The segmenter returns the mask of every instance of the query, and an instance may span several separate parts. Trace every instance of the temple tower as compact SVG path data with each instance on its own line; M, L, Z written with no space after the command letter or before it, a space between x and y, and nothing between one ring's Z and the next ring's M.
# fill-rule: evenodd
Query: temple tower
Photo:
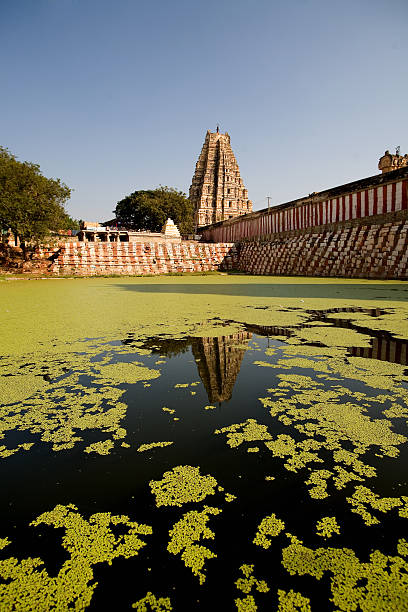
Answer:
M230 144L230 137L228 133L221 134L217 126L217 130L214 134L208 130L205 139L196 167L189 193L189 198L195 209L195 218L196 228L248 213L252 211L252 203L248 198L248 193L241 178L238 164Z

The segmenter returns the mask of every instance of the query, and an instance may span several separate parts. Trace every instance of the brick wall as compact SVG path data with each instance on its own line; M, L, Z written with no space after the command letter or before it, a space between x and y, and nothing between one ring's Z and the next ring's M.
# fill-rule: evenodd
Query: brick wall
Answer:
M408 219L393 222L367 225L362 224L350 227L338 227L332 230L326 228L316 233L316 229L271 236L266 240L246 241L237 245L238 255L237 270L252 274L314 276L330 277L408 279Z
M206 244L190 241L178 243L157 243L153 242L135 243L126 242L120 243L91 243L87 242L67 243L62 245L58 256L50 268L50 272L56 275L74 275L78 276L99 275L134 275L163 274L171 272L187 272L216 270L220 268L230 270L236 267L236 249L233 244L222 243L212 244Z

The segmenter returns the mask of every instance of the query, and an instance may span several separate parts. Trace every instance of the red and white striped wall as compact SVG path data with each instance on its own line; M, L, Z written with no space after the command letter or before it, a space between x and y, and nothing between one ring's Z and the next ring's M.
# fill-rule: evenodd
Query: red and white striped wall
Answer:
M240 217L235 220L227 221L223 224L215 227L211 227L202 231L203 239L218 242L235 242L242 239L294 230L300 230L317 226L404 210L408 209L408 180L400 180L388 184L356 191L337 197L316 203L299 203L285 209L277 210L272 209L261 213Z

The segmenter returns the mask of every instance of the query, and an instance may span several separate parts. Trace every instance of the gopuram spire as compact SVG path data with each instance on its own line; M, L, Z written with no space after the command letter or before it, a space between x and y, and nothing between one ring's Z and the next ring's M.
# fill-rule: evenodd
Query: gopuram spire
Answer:
M228 133L221 134L217 125L217 130L214 134L208 130L205 139L196 167L189 193L189 198L195 209L195 219L196 227L199 227L252 212L252 203L248 198L248 193L241 178L238 164L230 144L230 137Z

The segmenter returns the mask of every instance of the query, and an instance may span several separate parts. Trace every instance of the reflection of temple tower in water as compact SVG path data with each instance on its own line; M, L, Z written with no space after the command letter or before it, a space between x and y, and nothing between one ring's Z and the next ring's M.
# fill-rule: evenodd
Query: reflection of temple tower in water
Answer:
M252 336L251 333L244 331L228 336L197 338L192 338L192 351L197 364L199 374L205 386L210 403L227 401L231 399L233 390L243 357L246 351L245 345Z

